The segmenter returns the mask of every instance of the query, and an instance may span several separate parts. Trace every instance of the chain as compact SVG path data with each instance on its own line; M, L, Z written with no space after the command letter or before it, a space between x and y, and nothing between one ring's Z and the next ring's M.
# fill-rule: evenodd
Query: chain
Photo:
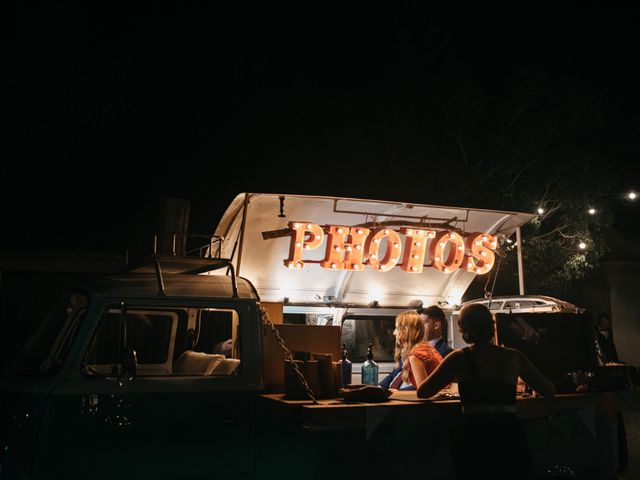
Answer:
M262 322L266 326L272 331L275 336L287 359L293 367L295 373L310 399L312 400L314 404L318 404L316 399L304 376L300 370L297 362L294 361L293 356L287 347L275 326L269 318L268 312L260 305L258 305L260 310Z

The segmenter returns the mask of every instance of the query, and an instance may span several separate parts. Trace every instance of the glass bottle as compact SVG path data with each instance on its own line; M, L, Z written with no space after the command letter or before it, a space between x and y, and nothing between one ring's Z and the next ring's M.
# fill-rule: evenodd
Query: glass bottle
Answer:
M598 366L602 366L606 365L607 361L606 357L600 346L599 341L598 343L597 337L595 340L594 338L596 357L596 361Z
M363 363L362 367L362 371L361 375L363 384L374 385L378 385L378 366L373 357L372 346L371 342L368 347L367 360Z
M348 385L352 383L352 363L347 357L348 353L346 348L346 344L342 345L341 359L342 377L343 385Z

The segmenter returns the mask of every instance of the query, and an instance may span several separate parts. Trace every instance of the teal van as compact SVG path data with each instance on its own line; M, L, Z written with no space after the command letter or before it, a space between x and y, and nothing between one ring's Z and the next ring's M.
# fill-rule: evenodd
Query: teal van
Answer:
M0 470L1 479L138 478L220 478L253 473L255 466L255 392L261 388L261 328L257 293L249 281L235 276L137 273L97 279L64 296L1 379L2 416Z

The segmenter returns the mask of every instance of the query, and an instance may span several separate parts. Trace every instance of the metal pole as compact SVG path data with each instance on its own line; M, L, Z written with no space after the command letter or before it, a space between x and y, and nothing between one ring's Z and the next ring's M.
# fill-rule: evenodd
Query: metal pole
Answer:
M522 247L521 232L520 227L516 227L516 232L517 257L518 267L519 291L520 295L525 295L524 284L523 272L522 251Z
M246 220L247 216L247 212L249 201L248 193L245 193L245 197L244 202L242 217L238 255L237 265L235 270L236 276L240 276L240 270L243 246L245 231Z

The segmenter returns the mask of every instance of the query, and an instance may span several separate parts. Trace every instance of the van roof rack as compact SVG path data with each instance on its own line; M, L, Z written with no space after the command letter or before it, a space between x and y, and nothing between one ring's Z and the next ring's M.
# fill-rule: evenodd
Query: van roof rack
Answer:
M133 273L152 273L155 269L154 263L157 260L160 264L164 273L171 274L200 274L226 267L234 269L230 259L211 257L197 257L173 255L151 255L126 266L126 272Z
M230 259L213 257L196 257L169 255L151 255L127 266L125 271L129 273L155 273L157 277L159 286L159 290L161 294L166 295L163 278L163 273L174 275L177 274L196 275L224 268L228 269L227 273L231 274L232 281L233 297L238 297L235 269Z

